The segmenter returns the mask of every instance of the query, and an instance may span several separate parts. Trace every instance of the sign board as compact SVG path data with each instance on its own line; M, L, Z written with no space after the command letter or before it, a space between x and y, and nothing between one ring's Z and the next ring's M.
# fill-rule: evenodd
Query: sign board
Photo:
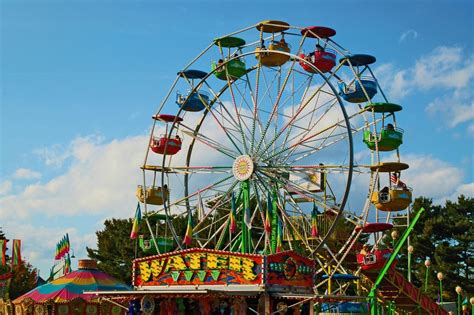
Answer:
M301 287L307 288L308 290L312 290L313 284L314 262L310 259L299 255L291 250L267 256L266 263L266 267L267 271L266 276L265 283L270 286L278 286Z
M290 173L289 177L289 181L292 185L288 185L287 189L292 193L296 193L301 190L308 191L313 193L318 192L322 192L324 189L324 177L322 173L318 172L314 172L310 173L306 173L298 174Z
M194 285L214 285L243 284L247 285L252 284L262 284L263 278L263 255L245 254L214 250L193 248L186 250L178 251L137 259L133 261L133 285L142 287L151 286Z

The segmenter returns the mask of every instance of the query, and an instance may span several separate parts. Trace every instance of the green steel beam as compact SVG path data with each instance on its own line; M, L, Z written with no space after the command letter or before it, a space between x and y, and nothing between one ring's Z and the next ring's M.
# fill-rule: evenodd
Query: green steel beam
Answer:
M407 229L404 233L394 249L394 250L390 257L385 264L374 283L372 288L368 295L368 299L371 305L370 315L377 315L376 300L376 292L378 287L384 278L390 267L396 258L406 240L413 229L416 223L425 210L422 206L418 211Z

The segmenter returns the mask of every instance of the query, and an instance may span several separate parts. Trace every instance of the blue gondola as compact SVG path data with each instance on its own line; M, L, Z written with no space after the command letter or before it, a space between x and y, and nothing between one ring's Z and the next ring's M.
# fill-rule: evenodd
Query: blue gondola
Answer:
M377 84L375 79L371 77L360 77L359 80L355 80L349 84L347 84L344 82L339 82L339 95L345 100L352 103L358 103L365 102L371 100L373 96L377 93ZM364 89L367 94L364 93Z
M209 103L209 93L202 91L197 92L188 92L186 96L178 93L177 96L176 102L182 109L186 111L197 112L203 110Z
M355 280L359 279L359 277L355 275L349 274L337 274L337 273L332 275L332 279L339 280L346 280L348 281ZM325 275L322 276L322 279L327 279L329 276L325 274Z
M340 63L345 66L353 66L356 73L357 78L352 81L348 84L344 82L339 82L339 95L345 100L352 103L358 103L370 101L377 92L377 81L371 76L362 76L362 74L367 68L367 66L375 62L377 60L374 56L363 54L357 54L349 56L340 59Z
M318 314L367 314L368 309L367 303L353 302L341 302L339 303L323 303L321 306L321 312Z
M188 111L195 112L202 111L209 103L209 94L206 92L197 90L194 86L194 79L202 79L206 77L208 73L198 70L186 70L178 73L179 76L191 81L191 90L185 94L177 93L176 102L184 111Z

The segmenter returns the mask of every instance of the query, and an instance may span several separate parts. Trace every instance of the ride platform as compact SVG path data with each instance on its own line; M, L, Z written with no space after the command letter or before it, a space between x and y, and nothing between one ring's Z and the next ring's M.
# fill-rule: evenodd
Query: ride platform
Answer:
M393 268L390 268L378 288L379 297L386 301L393 301L398 309L408 312L412 312L416 314L448 315L448 313L434 301L411 283L400 273ZM373 273L362 271L365 276L374 282L378 276L378 273Z

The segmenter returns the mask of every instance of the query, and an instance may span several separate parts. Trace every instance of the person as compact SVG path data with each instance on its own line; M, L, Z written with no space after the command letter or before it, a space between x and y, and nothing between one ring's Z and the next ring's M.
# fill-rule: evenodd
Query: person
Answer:
M386 129L391 131L395 130L393 124L389 123L388 122L387 127Z
M219 59L217 63L217 69L216 71L220 72L224 70L223 66L224 62L224 60L223 59Z
M319 43L317 44L316 45L316 52L323 52L324 50L324 49Z
M369 252L368 244L364 244L363 247L360 252L361 255L366 256Z
M181 139L177 133L176 136L177 137L175 137L177 141L181 141Z

